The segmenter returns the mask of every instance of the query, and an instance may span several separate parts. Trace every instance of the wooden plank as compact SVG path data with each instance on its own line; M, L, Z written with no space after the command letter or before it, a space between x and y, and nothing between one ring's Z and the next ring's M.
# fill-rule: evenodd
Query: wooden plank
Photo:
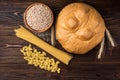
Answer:
M95 53L94 55L92 54L90 55L83 56L79 55L75 55L73 59L70 64L71 65L75 65L79 66L76 64L119 64L120 62L120 57L117 53L117 55L112 54L114 55L110 56L111 55L107 56L109 55L105 56L104 57L102 60L102 62L96 59ZM23 56L20 51L20 48L1 48L0 51L1 52L0 55L0 63L4 64L3 63L5 64L10 63L22 63L26 61L23 59ZM50 57L52 56L46 55Z
M77 79L78 80L82 78L85 79L95 80L99 79L103 80L105 79L114 80L112 79L118 80L120 78L119 75L119 71L120 73L119 67L120 65L82 65L78 68L75 67L75 66L64 68L63 66L63 71L59 75L54 73L50 73L43 70L38 69L31 66L28 66L24 64L20 64L18 65L14 65L10 67L6 66L3 66L5 67L0 69L1 70L3 70L1 75L4 75L0 77L3 79L5 78L8 79L5 77L9 77L13 79L17 79L22 78L23 80L23 76L26 76L25 79L29 79L28 78L26 75L28 75L30 79L31 78L36 77L36 79L39 79L40 77L44 79L47 78L47 79L50 78L50 80L54 79L55 80L66 80L75 79L75 80ZM17 69L16 66L19 66ZM6 70L6 72L3 71ZM11 74L11 75L8 74L12 73ZM44 77L41 76L45 75L44 76ZM49 77L48 75L49 73ZM25 66L27 67L24 67Z

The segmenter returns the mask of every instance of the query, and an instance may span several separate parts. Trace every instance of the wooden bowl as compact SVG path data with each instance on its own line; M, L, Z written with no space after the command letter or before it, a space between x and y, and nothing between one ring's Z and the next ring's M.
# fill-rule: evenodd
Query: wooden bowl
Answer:
M51 9L46 5L42 3L34 3L29 6L28 7L25 11L24 14L23 19L24 17L24 22L27 28L28 28L33 31L38 32L43 32L47 30L52 26L54 19L53 13ZM30 13L30 10L32 9L33 11L31 11L32 12L34 11L34 12L36 13ZM44 11L41 10L47 10L45 11L44 12L43 14L42 12ZM39 8L33 8L37 6ZM45 13L46 15L43 17L44 13ZM46 13L47 11L49 14L49 15ZM40 10L39 11L35 11L36 10ZM40 13L37 15L35 14ZM43 8L40 7L41 5L42 7ZM36 20L37 18L38 20L39 21ZM35 25L30 25L33 24ZM35 26L38 25L40 26ZM38 17L39 15L39 19ZM29 18L30 17L32 18ZM48 20L49 19L51 20Z

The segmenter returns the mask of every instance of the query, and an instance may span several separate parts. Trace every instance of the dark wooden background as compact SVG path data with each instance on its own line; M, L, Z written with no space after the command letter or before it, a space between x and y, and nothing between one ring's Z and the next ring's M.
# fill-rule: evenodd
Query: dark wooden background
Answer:
M0 0L0 80L120 80L120 47L119 49L120 41L120 4L119 0L36 0L25 0L27 1L21 0L10 0L4 1L6 0ZM110 48L108 40L106 40L105 53L101 61L97 60L96 57L99 47L99 45L95 48L86 54L84 55L74 55L74 57L68 66L62 63L60 65L61 69L61 73L60 74L48 72L46 71L30 65L27 65L27 61L24 60L22 55L19 50L24 45L28 45L29 43L16 37L15 34L14 30L16 27L17 29L19 24L24 25L22 15L23 17L23 13L28 5L29 5L34 2L41 2L48 5L53 11L56 20L56 18L61 9L68 4L74 2L84 2L91 5L97 9L100 12L104 19L107 26L114 38L118 44L118 47L114 48ZM50 43L50 30L40 34L35 34L37 35L47 42ZM59 45L59 44L56 40L56 47L62 49ZM8 45L13 45L11 46L6 46ZM18 45L19 46L14 46L14 45ZM52 57L49 55L48 55L48 56Z

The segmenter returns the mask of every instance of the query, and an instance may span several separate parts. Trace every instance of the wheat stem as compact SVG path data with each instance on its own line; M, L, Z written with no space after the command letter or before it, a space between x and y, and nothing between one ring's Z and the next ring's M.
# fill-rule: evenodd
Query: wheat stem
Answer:
M55 46L55 35L54 26L52 26L51 29L51 45L54 46Z
M115 47L116 46L114 41L108 29L106 27L106 34L109 40L112 47Z
M101 59L102 54L103 54L105 42L105 37L104 37L100 45L100 47L97 58L100 59Z

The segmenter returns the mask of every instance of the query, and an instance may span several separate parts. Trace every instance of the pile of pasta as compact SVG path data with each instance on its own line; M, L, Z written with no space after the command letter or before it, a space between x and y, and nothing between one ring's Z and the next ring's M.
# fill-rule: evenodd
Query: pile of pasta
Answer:
M43 51L41 52L36 49L31 47L31 45L27 46L25 46L20 50L23 54L24 55L24 59L28 61L28 64L33 65L40 68L51 72L55 72L60 73L60 68L58 66L60 62L58 61L56 61L52 58L46 57L46 53Z

